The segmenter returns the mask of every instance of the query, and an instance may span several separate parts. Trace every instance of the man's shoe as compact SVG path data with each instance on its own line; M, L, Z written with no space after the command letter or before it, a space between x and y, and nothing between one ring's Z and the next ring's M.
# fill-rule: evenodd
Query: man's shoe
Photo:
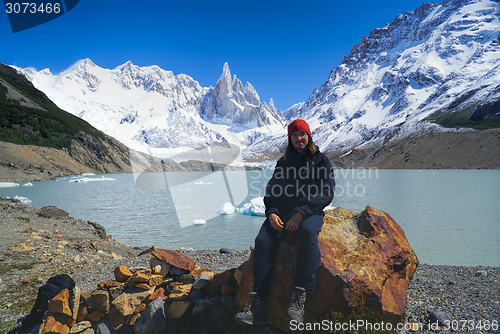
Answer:
M302 323L304 318L305 311L304 309L306 297L306 292L304 288L299 287L295 287L293 293L292 297L287 313L286 321L289 323L294 320L297 323Z
M237 322L252 325L261 325L266 324L267 320L267 311L264 297L258 296L256 292L251 292L249 298L245 307L243 311L236 314L235 319ZM251 303L248 305L249 301Z

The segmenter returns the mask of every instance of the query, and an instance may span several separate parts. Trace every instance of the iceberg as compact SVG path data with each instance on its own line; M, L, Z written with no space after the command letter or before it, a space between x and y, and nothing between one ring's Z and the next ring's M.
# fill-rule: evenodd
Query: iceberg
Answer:
M235 207L229 202L227 202L219 209L218 214L221 215L230 215L234 213L235 211Z
M30 182L26 182L28 183L23 184L23 186L32 186L34 185Z
M100 181L115 181L115 179L113 178L109 178L102 176L104 177L98 178L92 178L86 177L76 178L69 181L71 183L82 183Z
M195 219L193 223L195 224L193 225L202 225L206 224L206 220L202 219Z
M5 187L15 187L20 185L18 183L10 182L0 182L0 188Z
M243 207L236 209L239 213L241 213L245 215L258 216L264 216L265 218L265 206L263 201L263 197L257 197L252 199L249 203L244 204Z

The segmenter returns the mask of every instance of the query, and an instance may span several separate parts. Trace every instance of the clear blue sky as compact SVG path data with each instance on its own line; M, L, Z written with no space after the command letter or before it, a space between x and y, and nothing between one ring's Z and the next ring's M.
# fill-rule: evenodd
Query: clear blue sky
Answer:
M358 1L316 0L287 1L277 0L232 1L164 0L81 0L76 7L61 17L37 27L16 33L12 33L6 12L0 12L0 62L21 67L49 68L56 75L81 58L90 58L100 67L113 68L130 60L138 66L157 65L176 74L183 73L189 75L203 86L214 86L222 72L223 64L228 61L232 73L245 83L250 82L256 89L262 101L268 102L272 98L278 108L283 110L296 103L304 101L310 96L314 88L321 86L327 79L331 70L340 64L344 56L349 54L353 45L359 43L363 35L368 36L371 30L391 22L397 14L415 10L422 5L423 0L362 0Z

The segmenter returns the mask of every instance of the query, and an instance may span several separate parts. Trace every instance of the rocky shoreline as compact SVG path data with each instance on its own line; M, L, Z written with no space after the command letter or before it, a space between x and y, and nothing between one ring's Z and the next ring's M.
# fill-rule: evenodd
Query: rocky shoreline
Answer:
M124 265L130 268L149 267L149 256L137 256L143 249L122 244L118 241L108 238L103 227L95 223L72 218L66 212L54 207L48 207L37 209L13 199L0 199L0 219L4 231L0 235L0 332L6 332L14 327L16 319L30 311L38 289L49 277L66 272L83 291L96 289L98 282L105 282L113 276L113 271L117 266ZM407 292L407 333L481 333L498 332L498 321L500 321L500 267L473 267L443 266L420 264ZM248 259L250 251L216 250L195 250L181 249L180 251L194 259L198 266L212 269L214 273L237 267ZM450 323L442 324L438 330L435 324L440 319L444 322L447 318ZM225 323L228 328L236 328L234 323ZM266 333L277 332L271 329L266 329ZM255 333L263 329L255 329Z

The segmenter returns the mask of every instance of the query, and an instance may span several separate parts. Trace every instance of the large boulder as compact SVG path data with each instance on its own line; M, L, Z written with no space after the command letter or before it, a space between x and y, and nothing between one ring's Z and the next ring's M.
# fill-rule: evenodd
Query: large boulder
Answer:
M418 265L418 259L408 242L402 229L387 213L368 206L358 214L343 208L325 211L324 224L318 239L322 257L320 266L317 271L315 293L307 295L305 323L330 318L333 314L349 316L360 310L367 311L377 320L391 323L396 328L396 323L405 323L406 291ZM286 313L292 293L298 239L296 233L291 233L283 241L278 250L269 293L266 300L268 309L268 324L290 332L290 325L286 321ZM252 254L245 268L235 301L239 308L243 308L252 289L253 281L252 264L253 258Z

